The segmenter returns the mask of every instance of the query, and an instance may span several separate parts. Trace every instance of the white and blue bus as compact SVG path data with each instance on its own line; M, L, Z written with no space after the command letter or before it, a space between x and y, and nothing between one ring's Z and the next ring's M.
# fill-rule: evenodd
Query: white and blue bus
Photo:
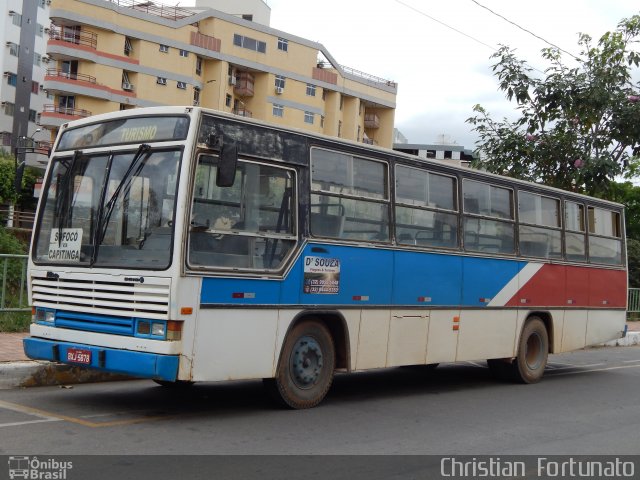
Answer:
M185 385L201 381L260 379L289 408L315 407L328 392L335 372L351 372L388 367L485 360L496 375L531 384L542 377L549 353L565 352L617 338L624 335L627 279L622 205L357 143L278 127L198 107L157 107L104 114L62 125L51 155L31 246L29 272L33 320L25 346L27 356L152 379L163 385Z

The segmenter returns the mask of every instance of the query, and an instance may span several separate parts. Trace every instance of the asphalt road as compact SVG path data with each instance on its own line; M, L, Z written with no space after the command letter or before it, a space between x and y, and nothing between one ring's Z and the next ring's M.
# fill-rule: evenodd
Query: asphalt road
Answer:
M199 384L182 392L168 389L147 381L135 381L77 385L70 388L46 387L0 391L0 455L141 454L373 454L502 455L536 454L640 454L640 347L591 349L552 357L543 382L535 385L506 384L493 380L483 363L446 364L433 371L401 368L337 376L330 394L318 408L300 411L279 410L267 400L260 381Z

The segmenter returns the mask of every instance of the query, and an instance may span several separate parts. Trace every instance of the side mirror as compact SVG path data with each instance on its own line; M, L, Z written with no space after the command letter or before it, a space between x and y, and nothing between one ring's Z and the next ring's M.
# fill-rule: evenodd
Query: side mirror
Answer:
M238 150L235 143L223 144L220 149L219 157L219 161L216 178L216 185L223 188L233 186L235 179L238 156Z

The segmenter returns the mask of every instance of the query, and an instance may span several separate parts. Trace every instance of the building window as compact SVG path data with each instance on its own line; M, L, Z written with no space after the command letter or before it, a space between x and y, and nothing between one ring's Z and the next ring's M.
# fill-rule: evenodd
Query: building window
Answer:
M34 52L33 64L36 66L41 66L41 64L42 56L39 54Z
M194 87L193 92L193 105L195 106L199 106L200 102L200 90L198 87Z
M125 37L124 50L124 54L127 56L129 56L133 51L131 39L129 37Z
M227 94L225 100L225 106L227 107L231 107L232 103L232 96L229 94Z
M177 81L177 88L185 90L186 88L186 82Z
M276 75L275 80L275 88L283 90L285 86L286 81L286 77L280 75Z
M166 85L167 81L168 80L164 77L157 77L157 84L162 85Z
M243 36L238 34L234 34L233 45L237 46L262 53L266 53L266 43L252 38Z
M186 50L180 49L179 52L179 54L181 57L188 58L189 54L190 53Z
M17 75L13 73L8 73L7 78L7 84L15 87L17 84Z
M279 37L278 39L278 43L277 47L279 51L280 50L284 52L287 52L288 50L288 40L284 38Z
M304 122L310 124L314 124L314 113L306 111L305 110L304 117Z
M202 73L202 69L203 59L200 57L196 57L196 73L197 75L201 75Z
M5 132L7 131L3 132L0 132L0 136L2 144L2 146L11 146L12 134L11 132Z
M251 21L253 21L253 15L251 14L242 14L241 18L244 20Z
M15 13L12 15L12 19L13 25L20 26L21 26L22 22L22 15L17 13Z
M159 51L163 53L168 53L169 51L169 46L161 44L159 46Z
M19 45L14 43L10 43L9 46L9 54L13 56L18 57L19 55L19 49L20 49Z
M38 111L30 109L29 112L29 121L34 123L36 122L37 112Z
M4 104L4 111L5 115L9 116L13 116L15 107L14 103L6 102Z
M279 117L283 117L284 111L284 106L282 105L277 104L273 104L273 116Z
M32 81L32 84L31 93L36 94L36 95L39 94L39 83L34 81Z
M306 95L309 96L315 97L316 93L316 86L311 84L307 84L306 89Z

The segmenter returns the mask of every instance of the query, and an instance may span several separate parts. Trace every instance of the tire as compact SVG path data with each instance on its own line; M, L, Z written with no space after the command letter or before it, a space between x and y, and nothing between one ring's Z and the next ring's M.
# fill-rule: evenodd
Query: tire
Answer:
M282 349L275 379L264 379L264 384L271 394L284 406L294 409L302 409L311 408L319 404L325 397L331 386L334 374L335 364L335 352L334 343L329 331L324 325L314 320L304 320L293 327L287 336Z
M540 381L544 373L548 358L549 346L548 332L542 320L538 317L534 317L529 318L526 322L522 331L519 342L517 357L511 365L513 378L516 382L528 384L536 383Z

